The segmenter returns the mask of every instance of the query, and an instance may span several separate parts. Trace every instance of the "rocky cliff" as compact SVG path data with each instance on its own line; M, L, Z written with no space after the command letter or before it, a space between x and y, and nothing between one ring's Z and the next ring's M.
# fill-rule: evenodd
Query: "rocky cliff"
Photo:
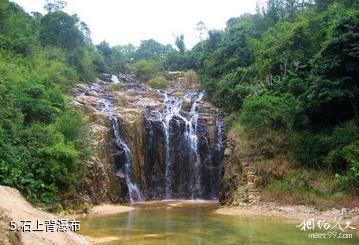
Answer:
M252 157L244 157L240 152L243 147L243 143L234 128L232 130L228 132L224 155L224 175L222 181L222 189L220 195L219 200L222 205L239 206L243 206L250 205L260 200L260 191L262 183L262 179L258 172L258 168L255 162L256 159Z
M171 198L200 198L207 199L218 198L223 170L222 162L224 149L223 144L222 122L220 111L208 102L204 94L197 91L189 91L182 88L180 84L174 83L166 90L153 89L143 84L138 83L132 80L124 83L98 80L94 84L84 85L78 85L75 92L76 97L73 105L81 111L91 128L92 157L87 167L86 184L85 190L93 203L100 203L108 201L116 202Z

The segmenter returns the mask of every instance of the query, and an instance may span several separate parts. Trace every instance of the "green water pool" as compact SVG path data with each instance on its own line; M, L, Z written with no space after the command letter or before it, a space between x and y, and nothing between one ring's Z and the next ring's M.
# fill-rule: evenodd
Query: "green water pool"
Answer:
M160 245L165 244L270 244L359 244L359 236L358 232L348 231L344 233L351 233L353 238L341 239L336 238L316 239L312 239L308 238L310 232L301 231L297 226L302 222L299 221L267 217L235 216L220 215L212 213L219 206L214 202L190 202L164 201L162 202L152 202L136 204L134 210L129 212L116 215L93 217L89 217L81 220L81 229L80 233L89 237L98 244L105 244L109 245L118 244ZM327 232L324 230L317 230L314 232Z

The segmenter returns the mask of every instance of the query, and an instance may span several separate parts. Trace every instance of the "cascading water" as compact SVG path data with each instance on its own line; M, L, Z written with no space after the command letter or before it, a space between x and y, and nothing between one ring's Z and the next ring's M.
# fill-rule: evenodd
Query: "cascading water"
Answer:
M95 96L100 105L98 109L108 116L111 121L116 151L113 155L115 165L114 169L115 175L121 179L121 199L128 193L128 198L131 202L158 199L217 199L220 188L223 158L222 129L223 125L219 111L204 100L204 92L191 92L184 95L174 92L154 90L138 83L125 83L124 88L118 95L125 98L124 106L113 108L118 102L115 97L102 86L98 84L91 85L84 95L92 97L87 100L92 101ZM119 121L116 113L121 113L123 120Z
M118 120L114 113L112 105L111 100L115 100L107 92L104 88L94 83L85 93L91 92L100 93L102 98L98 101L101 109L101 112L106 113L111 121L114 137L114 142L118 152L116 154L123 160L124 164L124 169L123 173L119 170L116 175L119 177L124 177L128 191L130 202L143 201L144 199L135 181L134 180L132 167L131 154L129 147L125 144L120 135L120 125Z
M192 117L191 118L187 123L189 130L188 138L191 146L191 150L193 155L194 165L194 176L193 181L192 200L196 197L200 197L201 195L201 178L200 157L198 147L198 140L197 131L198 119L199 115L197 109L197 105L199 101L201 101L204 95L203 93L199 93L197 98L194 101L191 107L190 113L188 114Z
M119 154L123 155L124 163L124 174L129 195L131 203L132 202L141 201L145 200L144 199L137 185L133 179L132 163L131 159L130 150L127 145L123 142L120 136L119 131L120 129L118 119L114 117L112 113L109 113L110 121L111 119L115 139L115 143L117 147L118 150L120 151Z
M180 101L174 97L170 97L165 93L164 103L166 107L160 118L162 121L163 125L163 129L165 137L166 152L165 157L165 197L166 199L170 199L172 195L171 180L171 161L172 163L170 152L170 122L176 114L177 115L178 115L181 107L181 101Z
M191 169L192 173L190 181L190 190L192 199L201 197L201 161L198 147L199 141L198 142L197 127L199 114L197 108L198 104L202 99L204 95L203 93L190 93L185 95L183 99L188 99L192 101L192 105L187 117L181 115L182 104L183 100L174 96L171 96L165 93L163 102L166 106L161 115L160 120L162 120L163 129L165 137L166 152L165 157L165 198L168 199L173 198L172 193L173 164L176 159L171 155L173 144L171 144L171 132L173 129L170 123L175 123L178 128L181 129L181 123L184 124L184 133L183 135L189 149L189 157L192 164Z

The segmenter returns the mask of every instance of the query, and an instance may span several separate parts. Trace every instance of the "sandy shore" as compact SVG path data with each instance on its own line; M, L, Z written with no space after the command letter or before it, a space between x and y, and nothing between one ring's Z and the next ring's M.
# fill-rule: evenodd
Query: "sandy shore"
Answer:
M221 207L214 212L215 214L226 215L232 215L259 216L265 216L283 218L297 220L306 220L314 218L316 221L323 220L330 223L335 223L339 219L341 224L345 224L348 221L350 221L352 226L359 229L359 208L349 209L344 208L342 209L333 209L322 211L316 210L315 208L302 205L292 205L288 206L280 205L273 203L262 203L249 206L241 207Z
M108 236L106 237L95 238L89 237L89 238L92 244L97 244L112 243L116 242L117 243L125 242L124 243L129 240L129 238L125 236L124 237ZM167 236L166 235L160 234L142 234L144 235L131 236L130 239L132 241L137 241L140 243L138 244L143 244L145 240L162 239L163 239Z

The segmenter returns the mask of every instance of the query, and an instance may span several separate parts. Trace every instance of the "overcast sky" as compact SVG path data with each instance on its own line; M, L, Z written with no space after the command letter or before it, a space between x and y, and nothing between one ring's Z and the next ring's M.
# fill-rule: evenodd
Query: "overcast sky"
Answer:
M198 34L195 29L196 25L199 21L203 21L208 29L223 29L227 20L231 17L236 17L244 13L255 13L256 0L148 0L67 0L68 5L64 10L70 14L77 13L81 20L87 23L91 31L91 35L94 43L98 43L105 40L112 45L132 43L138 45L139 41L152 38L164 44L174 44L174 35L184 34L185 38L185 42L188 48L189 48L199 41ZM43 5L44 7L45 0L10 0L24 7L27 12L35 11L44 13Z

